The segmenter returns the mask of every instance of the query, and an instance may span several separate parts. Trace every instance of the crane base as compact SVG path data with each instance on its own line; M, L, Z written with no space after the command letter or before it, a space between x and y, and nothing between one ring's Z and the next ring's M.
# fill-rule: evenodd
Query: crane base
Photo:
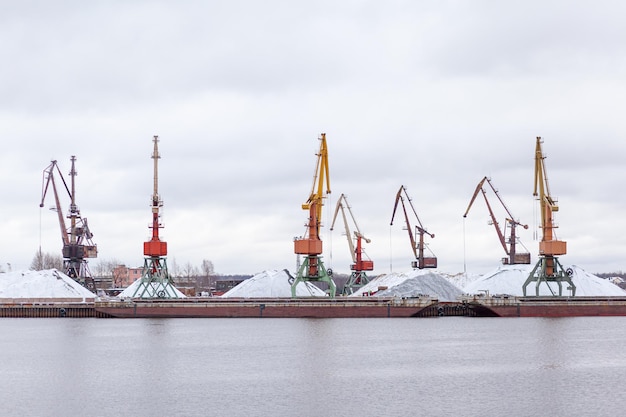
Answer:
M362 287L370 282L370 280L366 273L361 271L354 271L350 276L347 281L343 288L342 295L348 296L356 292Z
M168 273L166 259L159 257L144 258L144 266L141 281L132 296L134 298L151 298L168 299L179 298L178 293L172 283Z
M529 275L522 288L523 290L523 295L526 296L526 290L528 285L532 282L536 282L535 289L536 296L539 296L539 288L542 282L546 284L553 296L557 296L549 285L550 282L556 282L558 286L558 296L562 296L562 283L565 282L570 285L566 288L571 291L571 296L575 296L576 291L576 287L572 281L570 275L559 262L557 257L548 256L544 256L539 258L537 263Z
M64 273L84 287L95 294L97 291L94 280L89 269L88 265L87 260L83 259L64 259L63 264Z
M319 256L308 256L300 267L294 281L291 285L291 290L292 298L296 298L296 290L297 286L300 282L315 281L325 282L329 285L328 293L331 298L335 298L336 292L336 286L329 273L324 266ZM310 273L311 266L315 264L317 273L314 275Z

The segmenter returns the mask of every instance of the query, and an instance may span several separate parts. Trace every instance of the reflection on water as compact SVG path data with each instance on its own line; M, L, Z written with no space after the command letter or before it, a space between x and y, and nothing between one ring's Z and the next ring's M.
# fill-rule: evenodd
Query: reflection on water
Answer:
M72 415L116 416L122 415L215 416L385 416L389 415L484 416L619 416L626 403L618 394L626 368L626 356L620 354L626 341L626 318L513 319L448 317L424 319L138 319L128 320L84 319L0 319L0 348L2 352L2 372L3 414L49 416Z

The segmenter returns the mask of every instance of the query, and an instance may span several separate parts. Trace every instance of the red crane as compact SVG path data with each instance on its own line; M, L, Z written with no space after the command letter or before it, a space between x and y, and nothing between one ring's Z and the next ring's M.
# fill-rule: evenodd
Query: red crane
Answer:
M59 168L56 160L51 161L50 165L44 170L43 175L42 195L40 207L44 207L44 201L51 183L55 201L54 209L57 213L63 245L62 252L64 273L91 291L96 292L95 283L88 266L87 258L97 258L97 247L92 241L93 235L88 226L87 218L83 218L76 203L75 177L77 173L75 169L76 156L71 156L71 169L69 174L71 179L71 191ZM55 172L61 180L70 200L70 205L67 217L70 221L70 228L66 227L65 221L55 180Z
M416 259L411 264L414 269L435 268L437 267L437 259L434 255L431 257L425 257L424 254L425 244L424 239L424 235L427 235L434 239L435 235L430 233L424 228L414 207L410 198L407 193L406 188L402 185L398 191L396 197L390 225L392 225L399 202L401 203L405 219L407 229L413 253ZM405 197L408 202L417 220L418 225L415 226L415 234L419 236L419 243L416 244L410 223L405 203Z
M152 222L149 227L152 229L152 236L150 241L144 242L144 255L150 257L162 257L167 255L167 243L159 239L159 229L163 227L160 221L160 210L163 206L163 203L158 192L158 160L160 156L158 152L158 136L154 136L153 139L154 147L152 157L154 166L153 187L153 194L151 200Z
M167 251L167 243L159 239L159 229L163 227L160 221L160 210L163 206L163 202L158 192L158 160L160 156L158 149L158 136L153 136L153 151L152 155L154 172L153 181L153 194L151 200L152 221L149 227L153 230L151 240L144 242L144 265L141 279L134 292L132 297L147 298L179 298L179 292L174 288L173 283L168 271L166 259Z
M352 272L343 289L343 295L350 295L370 281L365 271L372 271L374 267L373 261L363 259L364 252L362 248L362 240L366 240L366 243L370 243L370 239L363 236L357 224L346 196L342 193L339 199L338 199L332 223L330 229L332 232L339 211L341 210L342 218L344 223L345 231L353 262L350 266ZM349 213L356 230L354 232L354 238L356 241L356 249L354 245L345 211L347 209Z
M463 217L467 217L469 211L479 192L482 192L483 197L490 215L491 221L497 233L500 242L503 247L507 257L502 259L502 264L530 264L530 253L518 253L516 249L517 238L516 233L516 226L520 226L527 230L529 225L525 225L514 219L514 217L506 206L499 193L495 188L489 178L485 176L478 184L465 213ZM495 216L491 206L487 197L487 193L483 187L485 182L487 182L506 212L508 216L505 220L504 232L501 230ZM506 224L508 224L511 230L507 247L506 230Z

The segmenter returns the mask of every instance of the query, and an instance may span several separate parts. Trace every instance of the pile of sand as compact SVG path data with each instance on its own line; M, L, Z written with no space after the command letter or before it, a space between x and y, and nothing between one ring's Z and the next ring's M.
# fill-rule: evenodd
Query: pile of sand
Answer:
M249 279L245 280L221 296L227 298L231 297L252 298L270 298L274 297L283 298L291 298L291 288L292 276L285 270L267 270L255 275ZM323 297L328 295L324 291L309 282L300 282L296 288L296 297L305 297L310 296Z
M139 278L130 285L125 289L117 296L120 298L130 298L134 295L141 283L141 278ZM186 296L180 291L171 285L167 287L168 293L165 298L185 298ZM152 287L154 290L150 292L153 293L158 290L160 286L153 282Z
M86 301L86 299L93 299L97 296L62 272L55 269L50 270L34 271L18 271L0 274L0 298L9 299L55 299L53 301Z
M370 294L385 297L389 296L398 297L417 297L422 295L426 295L441 301L455 301L463 292L443 276L431 270L416 270L406 273L392 273L378 276L367 284L350 296L353 297L358 297Z
M494 271L483 275L463 288L464 293L473 294L488 292L492 295L497 294L505 294L517 296L523 296L522 287L535 265L502 265ZM571 278L576 288L576 296L622 296L626 295L625 291L610 281L598 277L585 271L581 267L571 266L572 274ZM558 295L558 283L550 283L550 287L543 282L539 286L540 291L539 295ZM531 282L527 287L527 296L535 296L536 282ZM562 296L571 295L567 289L568 283L562 282Z

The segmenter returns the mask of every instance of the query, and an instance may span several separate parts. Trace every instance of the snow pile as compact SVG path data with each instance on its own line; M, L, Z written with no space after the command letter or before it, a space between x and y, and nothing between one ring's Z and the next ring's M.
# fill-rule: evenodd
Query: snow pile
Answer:
M464 292L470 294L475 294L487 291L492 295L497 294L505 294L517 296L523 296L522 287L535 265L502 265L493 272L486 274L463 288ZM575 265L571 267L573 273L571 278L576 288L576 296L625 296L626 292L616 285L609 281L590 274ZM539 285L540 295L553 295L549 288L558 296L558 284L554 282L549 283L550 287L544 282ZM537 281L530 283L527 287L527 296L534 296ZM568 284L562 281L562 295L566 296L572 294L567 288Z
M117 296L120 298L132 298L137 290L141 283L141 278L139 278L125 289ZM186 296L180 291L173 286L169 286L168 290L175 293L177 298L185 298ZM152 292L156 291L157 289L162 288L161 284L154 282L150 284L154 290Z
M392 273L378 276L367 284L351 295L353 297L366 295L371 292L377 296L386 297L416 297L422 295L428 295L441 301L455 301L458 296L462 295L462 291L441 275L429 270L415 270L408 273ZM386 288L379 291L380 287Z
M267 270L255 275L248 279L243 281L235 287L223 294L221 297L261 298L270 297L277 297L282 298L291 297L291 277L287 270ZM325 292L310 282L300 282L296 288L296 297L302 297L311 296L322 297L327 295Z
M0 274L0 298L11 298L15 299L26 298L30 299L55 298L71 299L80 298L84 302L86 298L94 298L97 296L85 288L64 273L54 269L49 270L35 271L19 271L4 273Z

